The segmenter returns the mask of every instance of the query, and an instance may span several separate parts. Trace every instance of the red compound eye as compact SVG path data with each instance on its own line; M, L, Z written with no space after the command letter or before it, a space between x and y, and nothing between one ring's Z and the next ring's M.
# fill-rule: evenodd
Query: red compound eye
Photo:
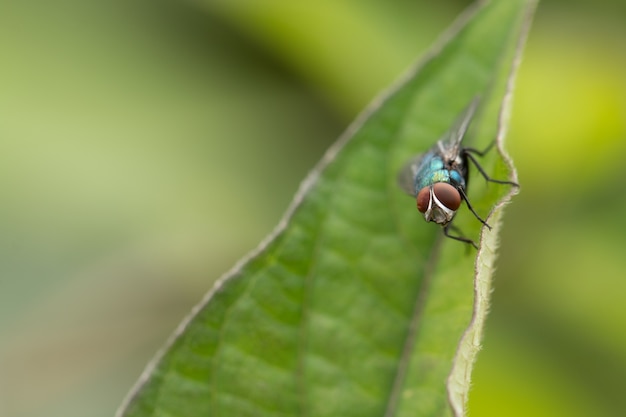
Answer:
M433 191L435 196L444 206L450 210L455 211L458 209L461 203L461 197L459 191L453 186L451 184L440 182L433 185ZM419 206L419 194L418 196L418 208Z
M421 213L425 213L428 209L430 201L430 187L423 187L419 192L416 199L417 203L417 207L418 209Z

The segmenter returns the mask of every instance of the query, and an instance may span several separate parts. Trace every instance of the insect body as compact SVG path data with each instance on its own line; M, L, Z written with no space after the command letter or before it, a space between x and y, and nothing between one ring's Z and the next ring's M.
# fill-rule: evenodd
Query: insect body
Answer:
M461 144L475 111L478 101L474 100L461 116L455 126L451 129L427 152L416 157L410 161L400 173L399 180L401 187L408 193L416 198L417 208L424 216L426 221L438 223L443 226L444 233L447 237L471 244L477 248L474 241L459 235L450 235L450 228L456 229L451 223L463 200L478 220L487 227L491 228L475 211L469 201L466 192L469 178L468 161L472 162L487 181L492 182L517 186L515 182L492 179L488 176L477 161L473 154L480 156L484 155L493 144L484 151L479 151L475 149L461 146Z

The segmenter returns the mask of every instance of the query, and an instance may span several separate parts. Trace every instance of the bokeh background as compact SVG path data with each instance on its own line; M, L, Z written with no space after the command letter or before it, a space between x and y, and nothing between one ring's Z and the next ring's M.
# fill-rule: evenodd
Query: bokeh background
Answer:
M469 2L457 0L427 1L319 0L305 3L288 0L63 0L40 2L3 0L0 21L0 417L91 417L111 415L152 355L217 277L257 244L275 226L305 174L367 102L415 61ZM626 416L626 163L626 4L621 0L544 0L539 7L518 80L508 147L518 166L522 190L507 210L492 310L470 400L470 414L476 416Z

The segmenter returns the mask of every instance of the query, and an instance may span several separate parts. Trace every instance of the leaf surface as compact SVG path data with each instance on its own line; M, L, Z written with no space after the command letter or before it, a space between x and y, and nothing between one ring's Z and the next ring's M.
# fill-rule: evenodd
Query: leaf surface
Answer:
M151 363L119 411L118 416L438 416L464 413L471 369L482 335L482 324L486 314L501 206L515 191L508 185L488 184L472 169L467 193L474 207L494 228L489 232L462 206L454 222L466 236L481 242L478 254L470 246L443 237L439 227L425 222L412 201L396 184L397 173L411 157L430 148L448 129L475 95L483 98L464 143L481 150L498 138L497 146L480 161L492 178L515 178L515 173L500 149L511 82L535 2L524 0L493 1L468 10L416 68L365 112L350 128L303 183L290 209L273 234L253 253L220 280Z

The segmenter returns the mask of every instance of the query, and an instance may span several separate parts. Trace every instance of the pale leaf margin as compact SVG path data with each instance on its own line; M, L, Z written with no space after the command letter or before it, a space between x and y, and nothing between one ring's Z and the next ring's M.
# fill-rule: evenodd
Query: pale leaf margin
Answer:
M463 335L453 362L453 366L447 381L448 399L455 417L464 417L467 413L467 405L471 383L471 375L478 353L481 349L486 320L489 310L491 294L493 290L493 277L499 242L498 237L502 221L503 209L519 191L519 187L510 187L509 191L492 209L486 219L493 229L489 234L482 227L475 267L474 290L474 306L471 321ZM514 56L512 68L507 81L505 94L499 115L496 142L498 153L502 156L512 181L518 182L517 171L510 156L504 149L504 140L507 134L512 106L512 100L516 77L521 63L524 48L532 22L538 0L528 0L527 6Z

